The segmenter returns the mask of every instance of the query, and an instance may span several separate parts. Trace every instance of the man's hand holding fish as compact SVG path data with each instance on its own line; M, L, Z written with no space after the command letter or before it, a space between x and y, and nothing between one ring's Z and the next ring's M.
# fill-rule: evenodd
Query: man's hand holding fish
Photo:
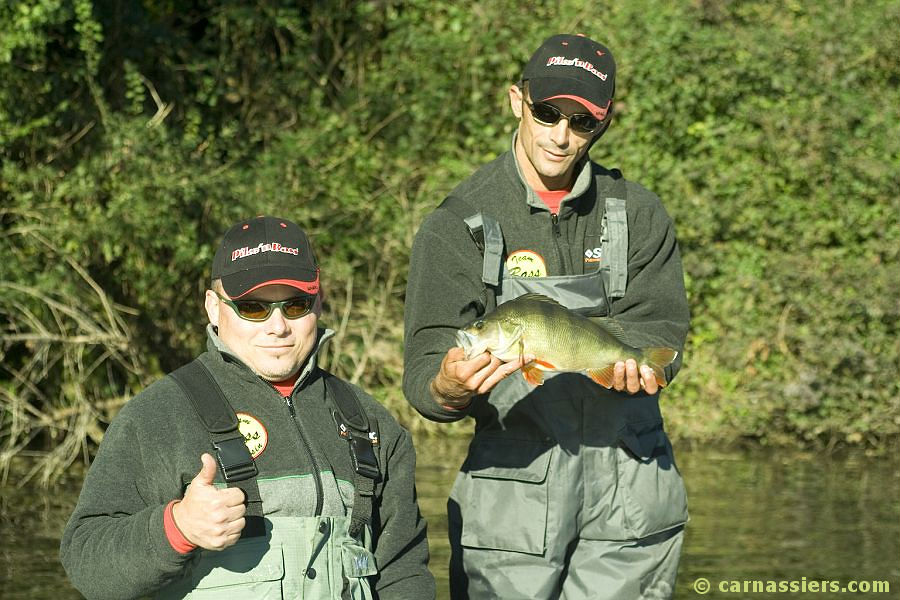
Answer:
M440 370L431 385L431 392L439 402L445 406L453 408L463 408L469 404L473 396L487 393L503 379L534 360L533 356L521 354L505 361L486 351L475 354L468 359L464 349L459 346L450 349L443 359Z
M624 391L630 394L634 394L642 390L648 394L652 395L657 393L659 389L652 367L646 364L641 364L639 368L637 363L633 358L626 361L619 361L614 364L614 375L612 388L620 392Z

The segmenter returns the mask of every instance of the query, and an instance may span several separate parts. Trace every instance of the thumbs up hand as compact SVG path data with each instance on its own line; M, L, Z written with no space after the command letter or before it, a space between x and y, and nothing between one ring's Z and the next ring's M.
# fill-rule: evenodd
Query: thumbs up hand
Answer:
M244 492L239 488L218 489L213 484L217 468L215 460L208 452L201 456L202 467L188 487L183 499L172 506L173 520L180 531L191 543L209 550L222 550L236 543L245 525L245 515Z

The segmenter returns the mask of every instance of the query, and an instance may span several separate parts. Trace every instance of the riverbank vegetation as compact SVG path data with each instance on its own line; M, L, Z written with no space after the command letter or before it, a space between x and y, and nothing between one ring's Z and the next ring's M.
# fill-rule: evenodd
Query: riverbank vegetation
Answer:
M581 31L609 45L619 64L615 123L591 155L658 193L676 221L694 318L683 371L664 396L664 411L674 438L702 443L748 442L819 449L853 445L877 450L900 434L900 270L900 37L900 4L892 0L693 2L639 0L603 6L589 2L330 0L326 2L174 0L34 0L0 5L0 325L0 466L13 455L37 452L45 459L34 473L47 480L77 459L88 459L117 409L148 382L188 360L204 346L202 299L215 241L227 225L244 216L266 213L289 217L311 231L322 265L326 303L324 322L338 333L325 358L326 366L369 389L412 430L464 431L467 427L429 424L411 410L401 395L403 297L410 244L419 222L457 182L507 147L515 124L504 93L533 49L548 34Z

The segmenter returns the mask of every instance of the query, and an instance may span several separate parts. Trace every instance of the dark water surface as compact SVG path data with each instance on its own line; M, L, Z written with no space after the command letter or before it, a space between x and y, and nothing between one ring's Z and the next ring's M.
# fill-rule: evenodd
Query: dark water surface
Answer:
M900 464L896 451L878 459L856 454L827 457L793 452L685 450L676 449L678 465L687 482L691 520L687 528L676 598L900 598ZM35 487L19 488L8 484L0 489L0 597L4 600L81 598L67 582L57 557L60 532L77 498L81 477L75 474L48 492ZM447 598L446 499L467 445L467 439L424 437L417 439L419 498L429 524L433 571L438 579L439 598ZM891 593L790 592L780 593L752 593L755 580L757 586L794 584L798 590L811 589L813 582L834 581L841 587L853 582L889 582ZM694 583L702 578L709 582L712 591L702 596L695 591ZM8 482L16 481L16 470L25 466L17 465ZM729 593L721 592L719 586L736 590Z
M789 598L793 599L856 598L900 598L900 462L896 451L883 458L870 458L860 453L826 457L817 454L766 450L742 451L680 450L676 446L676 459L687 484L691 519L686 529L685 544L675 595L676 599L725 598ZM466 439L418 438L418 497L428 519L433 571L438 578L439 597L447 598L447 563L449 556L445 513L446 499L468 444ZM833 581L841 588L852 582L887 581L891 593L811 592L812 582ZM767 585L795 585L799 592L753 593L754 580L764 591ZM695 591L694 584L701 579L707 580L712 588L703 596ZM738 584L740 591L721 592L719 586L729 589Z

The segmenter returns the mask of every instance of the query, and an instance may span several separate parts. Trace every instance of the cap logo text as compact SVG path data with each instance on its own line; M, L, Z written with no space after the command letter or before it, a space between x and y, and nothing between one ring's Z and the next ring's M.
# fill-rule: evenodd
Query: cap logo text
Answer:
M299 255L299 248L286 247L276 242L266 244L262 243L255 247L246 247L239 248L233 251L231 257L232 261L265 252L277 252L294 255Z
M607 80L607 74L603 73L598 70L589 62L577 58L569 59L562 56L555 56L548 59L546 66L573 66L581 68L591 73L599 78L603 81Z

